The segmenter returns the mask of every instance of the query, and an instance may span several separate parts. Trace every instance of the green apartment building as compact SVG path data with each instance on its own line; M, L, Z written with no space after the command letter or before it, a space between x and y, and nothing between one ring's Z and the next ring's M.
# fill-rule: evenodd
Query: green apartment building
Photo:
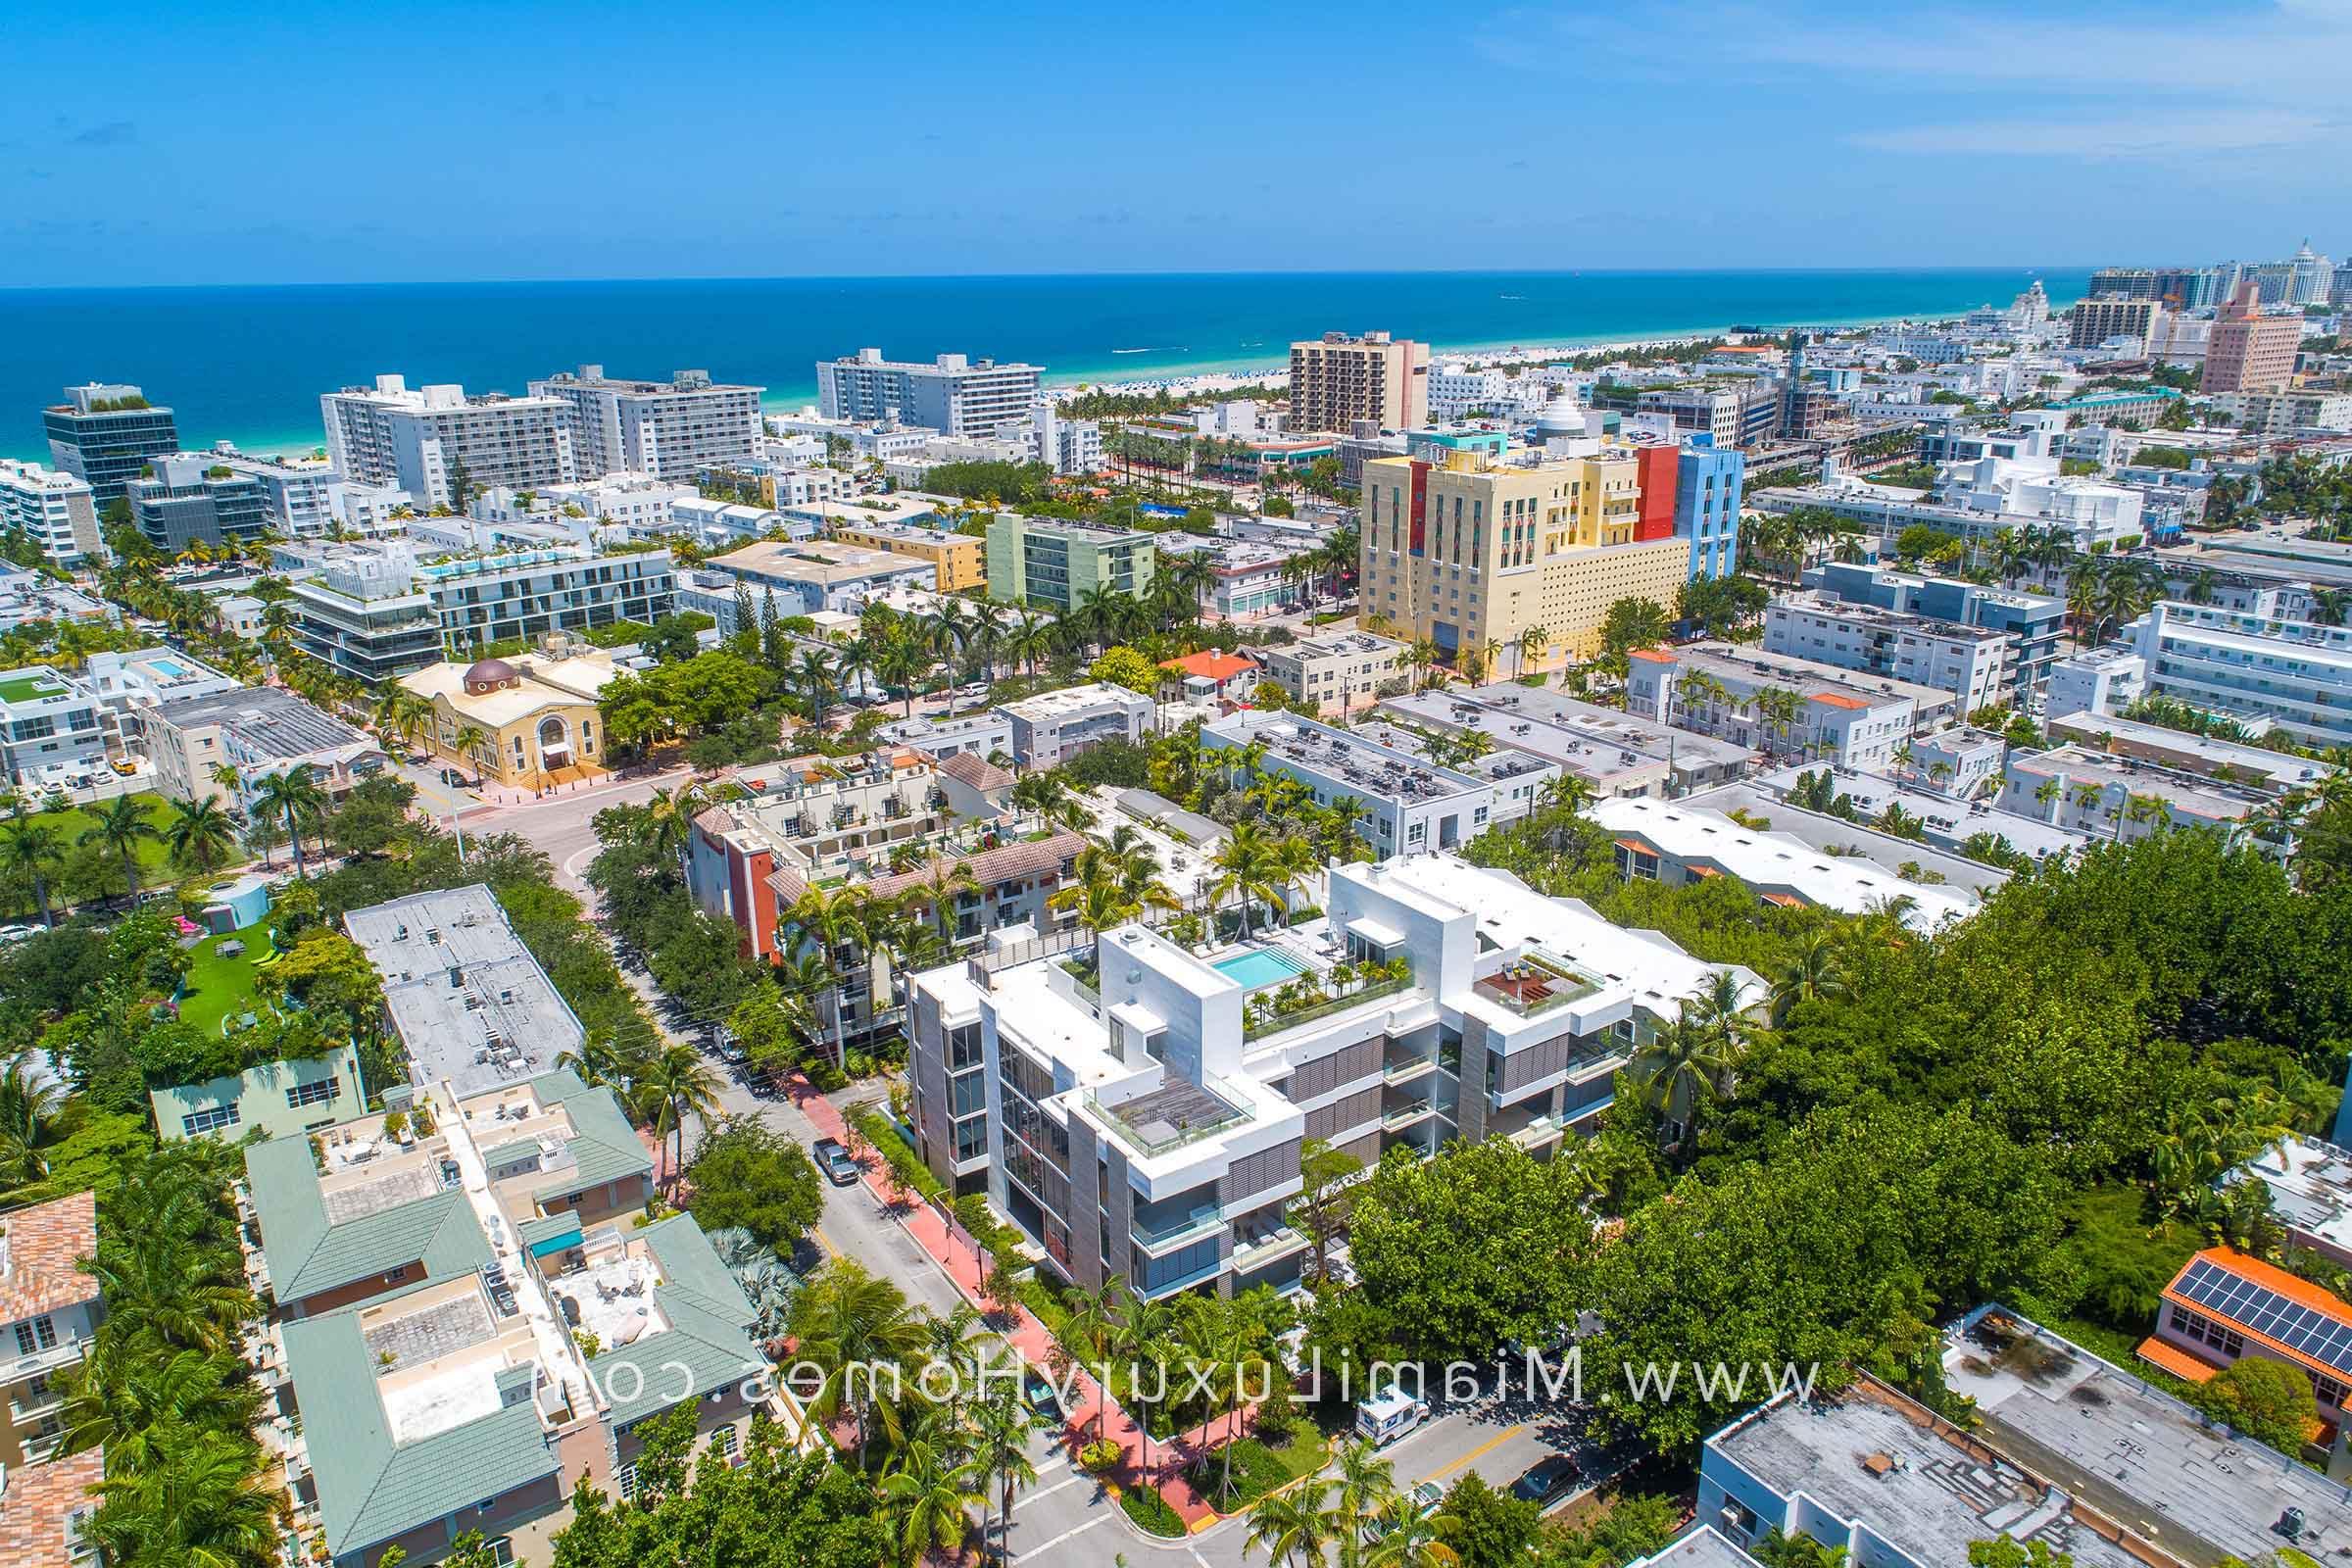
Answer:
M1155 571L1156 544L1153 534L999 513L990 522L987 536L989 596L1000 602L1039 605L1063 613L1084 602L1089 591L1100 585L1133 596L1149 591Z

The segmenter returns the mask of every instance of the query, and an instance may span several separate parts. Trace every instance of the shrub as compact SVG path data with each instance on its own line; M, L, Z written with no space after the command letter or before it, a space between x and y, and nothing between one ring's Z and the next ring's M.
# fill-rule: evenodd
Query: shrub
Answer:
M856 1127L885 1161L902 1189L912 1191L926 1200L939 1200L945 1193L944 1186L901 1135L897 1127L877 1111L867 1109L857 1112L852 1118Z
M1161 1537L1180 1538L1186 1534L1181 1516L1157 1492L1147 1487L1124 1490L1120 1494L1120 1505L1130 1518L1147 1533Z
M1092 1473L1101 1474L1113 1468L1121 1462L1124 1451L1119 1443L1106 1439L1084 1444L1077 1452L1080 1467Z

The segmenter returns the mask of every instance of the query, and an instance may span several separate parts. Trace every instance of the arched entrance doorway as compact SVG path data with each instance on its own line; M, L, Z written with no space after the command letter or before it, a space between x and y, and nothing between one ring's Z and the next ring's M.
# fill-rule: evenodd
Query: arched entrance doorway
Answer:
M538 739L542 770L551 772L569 765L572 760L569 737L564 720L559 717L548 717L538 725Z

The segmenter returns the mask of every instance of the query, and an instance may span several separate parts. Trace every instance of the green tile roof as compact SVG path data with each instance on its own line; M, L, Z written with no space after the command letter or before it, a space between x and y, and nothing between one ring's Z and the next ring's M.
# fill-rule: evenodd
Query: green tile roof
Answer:
M246 1152L247 1176L274 1295L279 1301L288 1302L420 1260L428 1280L467 1273L493 1261L493 1253L463 1192L452 1189L337 1224L328 1220L309 1137L296 1135L253 1145Z
M670 1328L630 1345L604 1351L588 1363L592 1378L611 1404L610 1418L616 1429L678 1404L681 1389L694 1397L747 1379L766 1364L753 1338L756 1315L733 1276L691 1215L680 1214L644 1228L640 1234L660 1265L665 1283L655 1288L655 1300ZM623 1365L634 1367L637 1377L621 1376L621 1388L636 1390L633 1397L623 1399L614 1392L612 1373Z
M529 1398L407 1445L395 1444L355 1307L282 1325L284 1344L330 1553L355 1551L560 1471L560 1464Z
M553 1181L532 1190L534 1200L564 1195L634 1175L651 1175L654 1162L610 1089L586 1085L568 1068L532 1079L530 1087L541 1104L560 1103L566 1107L575 1133L568 1146L574 1157L574 1166Z

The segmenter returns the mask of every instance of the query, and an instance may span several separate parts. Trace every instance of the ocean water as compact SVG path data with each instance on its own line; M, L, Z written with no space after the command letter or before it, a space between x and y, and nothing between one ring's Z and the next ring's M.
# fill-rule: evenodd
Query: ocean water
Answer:
M771 409L814 402L814 362L875 345L891 358L925 360L946 351L1042 364L1054 382L1144 379L1200 370L1281 367L1291 340L1332 330L1385 330L1453 349L1591 343L1743 326L1827 324L1947 314L2009 298L2036 276L2061 303L2081 294L2086 269L1999 270L1193 274L682 280L0 290L0 455L47 458L38 413L64 386L91 380L130 382L175 410L183 441L198 448L226 437L251 452L307 450L320 442L318 395L384 373L520 394L527 379L591 362L615 374L661 378L682 367L766 387Z

